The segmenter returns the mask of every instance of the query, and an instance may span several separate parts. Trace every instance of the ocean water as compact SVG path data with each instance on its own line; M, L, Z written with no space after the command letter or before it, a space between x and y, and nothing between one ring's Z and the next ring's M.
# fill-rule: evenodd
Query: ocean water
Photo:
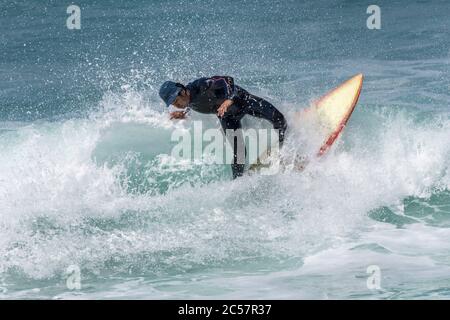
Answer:
M368 30L366 9L374 1L315 0L202 1L80 0L73 2L81 8L81 30L69 30L66 25L68 3L55 0L0 1L0 299L187 299L450 299L450 1L422 1L416 0L376 1L381 9L381 30ZM174 144L169 141L174 129L191 129L192 121L179 124L169 121L157 93L160 84L169 78L184 82L203 76L225 74L233 76L238 84L274 103L290 120L293 113L309 106L311 101L359 71L366 75L360 101L344 133L327 157L310 163L303 172L287 172L269 176L251 175L232 182L228 166L198 162L169 165L167 156ZM202 120L206 129L219 126L216 117L193 114L193 120ZM293 147L308 136L289 135L287 145ZM245 127L268 125L258 120L243 119ZM75 274L80 276L79 289L67 285Z

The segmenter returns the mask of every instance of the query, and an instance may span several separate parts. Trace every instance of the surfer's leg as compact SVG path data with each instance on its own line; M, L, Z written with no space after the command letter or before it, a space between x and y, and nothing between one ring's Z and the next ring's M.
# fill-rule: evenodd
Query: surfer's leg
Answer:
M271 122L275 130L278 130L280 147L281 147L284 141L286 129L287 129L287 123L282 113L270 103L264 99L258 97L251 94L246 94L242 102L246 108L246 114L265 119Z
M243 175L245 164L245 142L243 138L241 120L240 122L240 117L226 116L219 118L225 135L229 138L229 142L233 149L233 164L231 164L232 171L234 179ZM233 130L233 136L227 135L227 134L227 130Z

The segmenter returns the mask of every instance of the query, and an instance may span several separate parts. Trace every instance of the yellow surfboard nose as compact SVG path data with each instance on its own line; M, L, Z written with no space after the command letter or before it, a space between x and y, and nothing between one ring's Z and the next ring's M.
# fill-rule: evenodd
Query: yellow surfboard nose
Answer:
M362 87L364 77L362 73L361 73L354 76L326 94L315 103L311 108L316 108L317 115L325 137L324 139L324 143L317 154L322 155L328 150L338 137L342 131L351 115L358 101Z
M313 103L311 107L295 113L293 119L293 125L300 127L306 123L312 123L315 132L318 136L317 143L317 156L321 156L325 154L337 139L347 123L358 101L362 87L364 76L361 72L330 91ZM260 154L256 163L250 166L249 171L257 170L262 166L259 164L271 154L266 150ZM310 155L304 155L308 158Z

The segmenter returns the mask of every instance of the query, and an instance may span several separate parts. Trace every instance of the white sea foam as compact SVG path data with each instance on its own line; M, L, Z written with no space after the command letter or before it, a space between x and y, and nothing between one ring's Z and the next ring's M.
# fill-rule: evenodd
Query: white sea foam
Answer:
M428 197L438 190L449 190L449 180L450 122L444 117L436 117L423 121L414 120L404 112L364 110L362 105L344 133L343 138L324 159L311 161L303 172L286 172L271 176L248 176L230 182L226 167L205 166L200 163L174 167L165 165L164 153L171 148L165 142L175 128L189 129L189 122L174 124L168 121L161 107L145 101L136 93L111 94L104 97L102 110L86 119L18 125L1 134L0 141L3 151L0 155L0 258L0 269L5 275L15 270L31 279L56 278L63 276L67 266L76 264L92 277L110 274L131 274L163 277L173 273L193 272L197 268L243 268L248 260L254 273L276 272L281 265L288 264L299 277L310 271L301 268L303 259L306 267L313 265L316 258L329 253L338 260L332 264L347 265L354 254L348 249L356 243L373 243L395 251L393 241L386 244L385 230L377 231L378 222L368 218L368 213L383 206L397 207L408 197ZM413 238L411 229L430 246L433 227L418 227L395 233L403 242ZM420 247L420 255L434 267L432 247ZM293 142L309 138L301 135L291 136L286 149L296 147ZM141 189L129 189L135 179L147 185ZM247 295L254 298L262 292L256 288ZM255 279L243 277L232 280L244 283ZM266 280L269 289L278 276ZM403 254L414 254L403 247L398 250ZM371 261L372 254L357 258ZM281 296L292 297L292 292L288 290ZM216 125L215 120L210 120L209 126Z

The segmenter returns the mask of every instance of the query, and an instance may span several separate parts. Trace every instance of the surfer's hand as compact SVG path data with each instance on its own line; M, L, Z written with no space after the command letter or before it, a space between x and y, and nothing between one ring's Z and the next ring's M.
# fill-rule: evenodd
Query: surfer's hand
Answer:
M217 115L220 117L224 117L223 116L227 111L232 104L234 103L233 100L229 99L228 99L224 101L218 109L217 111Z
M185 119L186 117L186 113L183 111L174 111L176 112L172 112L170 113L170 117L171 121L173 119Z

